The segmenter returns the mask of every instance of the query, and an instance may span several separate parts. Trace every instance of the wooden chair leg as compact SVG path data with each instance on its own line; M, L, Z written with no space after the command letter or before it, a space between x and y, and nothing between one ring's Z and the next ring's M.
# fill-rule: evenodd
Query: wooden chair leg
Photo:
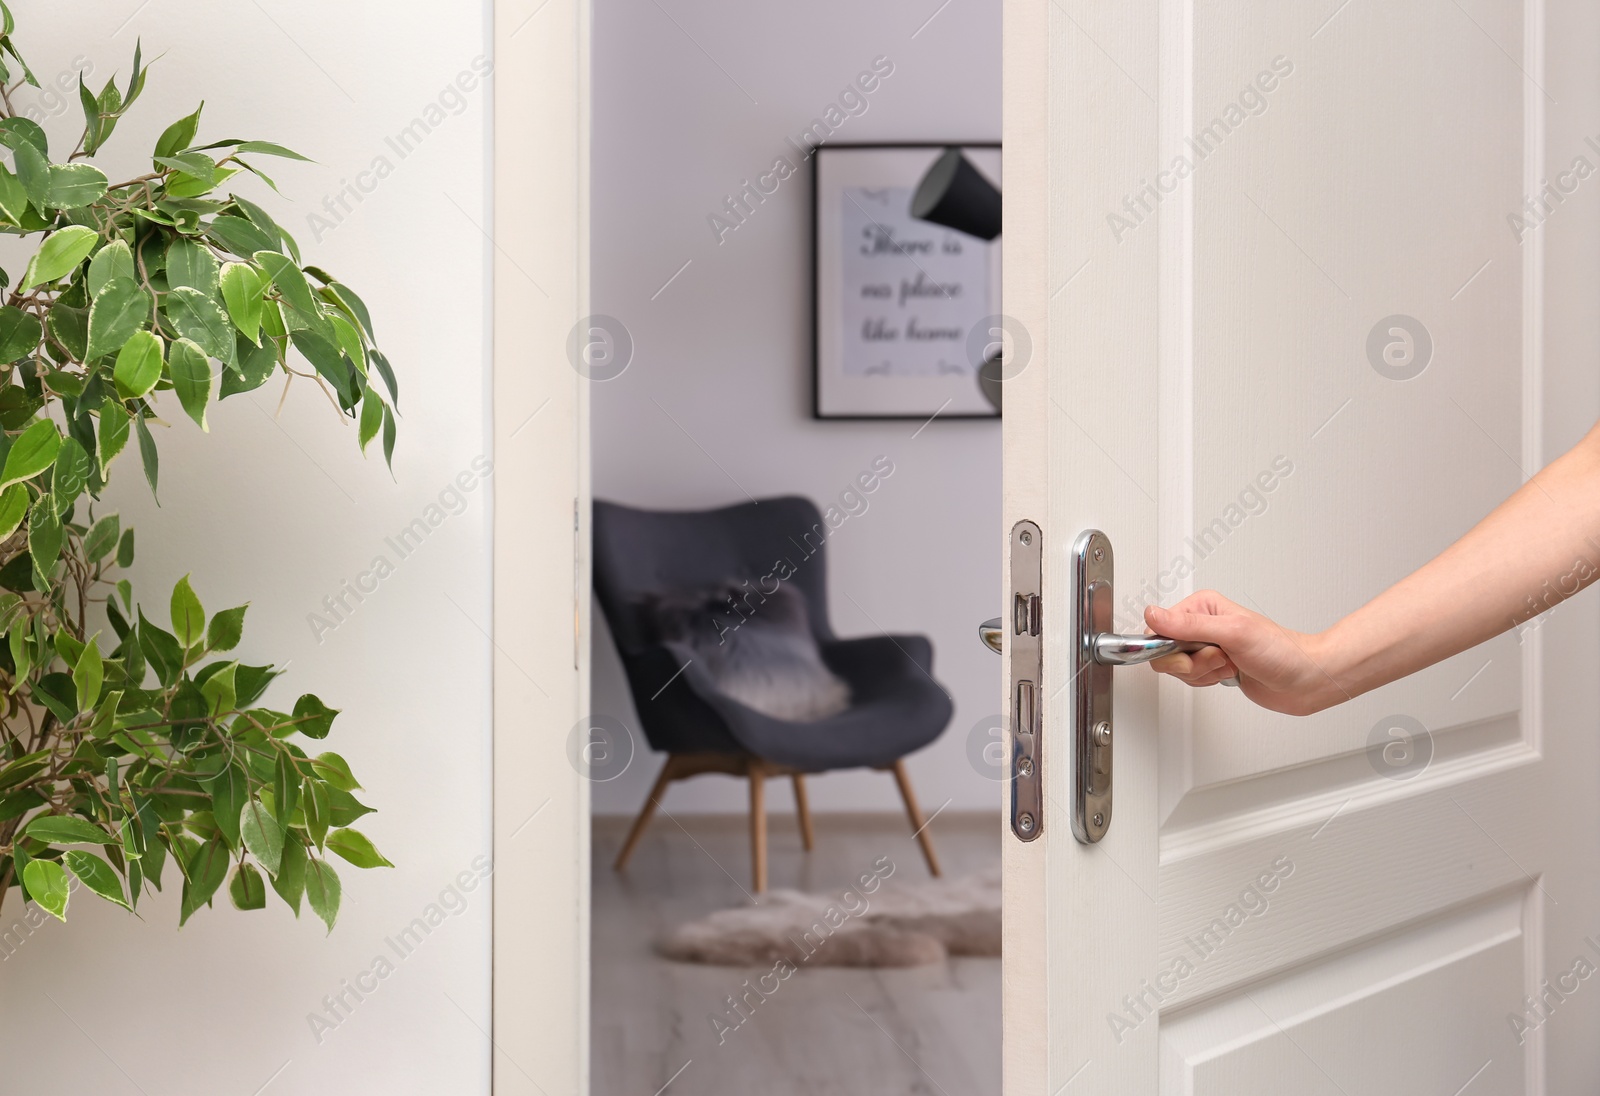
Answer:
M657 809L660 798L676 775L676 757L669 755L664 763L660 773L637 817L613 865L615 871L623 870Z
M798 820L804 851L811 852L814 846L814 836L803 773L793 773L792 778Z
M750 832L752 848L753 888L756 893L763 893L767 888L767 830L764 803L764 783L766 775L764 768L758 760L753 759L748 763L747 770L750 786Z
M895 762L891 768L907 812L908 817L926 860L931 874L936 877L940 876L941 872L932 842L927 822L924 818L913 791L903 759Z

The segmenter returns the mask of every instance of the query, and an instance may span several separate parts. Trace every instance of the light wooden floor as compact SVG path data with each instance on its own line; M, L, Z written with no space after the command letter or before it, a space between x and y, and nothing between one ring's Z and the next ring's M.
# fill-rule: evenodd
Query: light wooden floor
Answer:
M655 956L650 942L664 928L748 901L750 865L746 823L742 817L659 815L621 876L609 867L630 820L596 817L593 829L592 1019L592 1090L595 1096L891 1096L997 1096L1000 1088L1000 965L997 959L955 959L937 966L899 970L799 969L741 1025L718 1040L711 1016L727 1022L728 996L744 994L743 980L771 970L672 963ZM770 887L821 891L844 888L886 854L896 866L895 878L926 879L928 872L902 815L816 815L816 851L803 854L793 820L779 812L770 819ZM930 826L947 878L983 869L998 861L1000 829L995 817L941 813Z

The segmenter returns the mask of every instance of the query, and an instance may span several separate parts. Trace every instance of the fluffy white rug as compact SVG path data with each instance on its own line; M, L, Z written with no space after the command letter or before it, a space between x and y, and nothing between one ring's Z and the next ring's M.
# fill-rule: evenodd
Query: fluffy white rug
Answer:
M737 966L770 965L783 959L798 966L906 967L939 962L952 955L999 956L1001 943L1000 872L996 870L957 879L904 883L886 879L870 894L864 888L816 895L785 889L770 891L757 905L721 911L671 930L657 941L657 951L666 958L687 962Z

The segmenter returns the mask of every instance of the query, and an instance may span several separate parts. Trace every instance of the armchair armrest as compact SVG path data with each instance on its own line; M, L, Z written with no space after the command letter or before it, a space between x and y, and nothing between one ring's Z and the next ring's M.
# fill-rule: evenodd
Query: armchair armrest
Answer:
M919 677L932 674L932 643L926 636L913 634L899 635L882 635L830 641L822 644L822 656L830 667L854 683L878 678L899 677L909 673Z

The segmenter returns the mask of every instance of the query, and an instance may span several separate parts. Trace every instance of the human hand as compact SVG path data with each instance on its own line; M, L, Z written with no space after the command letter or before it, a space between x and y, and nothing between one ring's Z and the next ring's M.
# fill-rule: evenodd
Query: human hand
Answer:
M1238 605L1210 590L1190 595L1170 608L1151 606L1144 613L1151 631L1176 639L1198 641L1214 645L1192 654L1176 653L1150 662L1152 668L1195 687L1210 686L1237 675L1241 690L1251 701L1270 710L1299 715L1311 714L1348 698L1344 691L1324 667L1323 636L1288 631L1266 617Z

